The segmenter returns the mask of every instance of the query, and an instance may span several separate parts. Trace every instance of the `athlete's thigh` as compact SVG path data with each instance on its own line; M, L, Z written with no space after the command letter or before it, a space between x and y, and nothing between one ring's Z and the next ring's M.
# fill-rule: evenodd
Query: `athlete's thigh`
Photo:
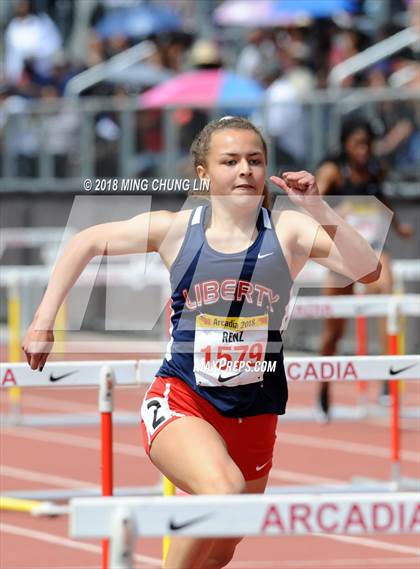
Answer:
M260 493L264 493L264 492L266 488L269 476L269 474L266 474L266 475L260 478L252 480L246 481L245 488L245 492L243 492L249 494Z
M224 440L213 426L203 419L198 417L186 416L173 421L160 431L153 441L150 452L150 457L155 466L180 489L191 494L210 493L238 493L244 490L244 479L239 469L227 452Z

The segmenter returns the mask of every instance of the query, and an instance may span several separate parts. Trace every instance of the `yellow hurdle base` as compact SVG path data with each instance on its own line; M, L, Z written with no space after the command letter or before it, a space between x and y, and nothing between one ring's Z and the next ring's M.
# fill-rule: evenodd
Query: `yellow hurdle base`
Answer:
M34 508L38 508L42 503L42 502L31 500L27 500L0 496L0 510L5 510L10 511L30 513Z
M170 480L164 476L163 479L163 496L174 496L176 492L176 488L174 484ZM162 547L162 560L165 562L168 554L171 542L171 536L163 536Z
M40 501L0 496L0 510L27 513L29 513L33 516L39 517L43 516L52 517L68 514L69 510L68 505L59 505L49 501Z

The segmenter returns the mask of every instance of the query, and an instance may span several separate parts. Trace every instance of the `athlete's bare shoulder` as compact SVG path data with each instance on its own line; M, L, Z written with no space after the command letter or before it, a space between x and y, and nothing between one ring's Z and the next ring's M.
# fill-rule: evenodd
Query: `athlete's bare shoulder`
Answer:
M292 277L295 278L302 268L302 260L299 255L297 246L300 235L306 231L306 227L312 219L307 214L291 209L272 211L272 217L273 225L283 253L288 264Z
M281 237L283 242L288 244L288 246L292 246L300 236L308 230L308 226L312 226L314 222L313 218L306 213L292 209L287 209L273 213L273 224L278 237Z
M181 246L187 230L188 224L192 212L191 208L174 212L163 210L152 212L150 216L150 236L149 241L151 246L150 250L158 251L165 263L169 268L176 257Z

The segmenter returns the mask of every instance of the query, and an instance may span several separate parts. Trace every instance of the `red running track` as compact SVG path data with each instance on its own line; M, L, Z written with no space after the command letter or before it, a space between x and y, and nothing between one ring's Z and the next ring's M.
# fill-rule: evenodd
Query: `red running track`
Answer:
M370 419L357 422L337 422L325 426L315 423L279 423L278 436L270 485L287 485L347 482L356 474L386 480L390 477L389 453L389 427L387 419ZM3 427L1 434L1 492L25 489L69 489L100 484L99 425L94 427L44 428ZM419 567L420 544L418 536L408 535L389 536L375 535L358 537L342 536L323 536L272 538L245 538L228 567L232 569L401 569ZM101 562L101 542L72 540L68 536L67 518L33 518L26 513L1 512L1 540L0 569L98 568ZM114 430L114 454L115 486L149 485L158 482L158 474L142 450L138 427L119 427ZM97 391L93 389L50 389L26 389L23 396L23 414L96 412L97 408ZM414 420L402 420L402 472L404 476L419 477L419 427ZM160 568L161 540L142 539L136 543L136 568ZM137 413L143 396L140 388L117 388L115 410ZM304 405L313 406L315 386L311 384L293 384L288 409ZM356 386L339 384L334 387L334 401L341 404L354 404L357 399ZM420 388L407 382L403 395L403 404L420 406ZM377 397L379 384L370 384L368 393L371 401ZM2 413L7 412L8 404L6 394L1 392L0 405Z

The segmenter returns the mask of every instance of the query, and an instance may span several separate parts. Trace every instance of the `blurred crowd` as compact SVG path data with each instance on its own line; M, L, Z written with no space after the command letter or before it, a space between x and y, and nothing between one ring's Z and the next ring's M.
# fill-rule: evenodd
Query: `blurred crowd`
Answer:
M175 0L169 3L157 0L10 0L4 24L4 70L0 85L0 132L4 127L8 113L26 109L31 100L36 99L50 103L54 101L56 111L44 125L43 137L47 142L47 151L54 155L56 176L66 170L66 157L77 143L77 133L80 128L80 116L64 95L69 81L84 71L99 65L145 39L151 40L154 49L147 61L146 73L139 65L83 90L81 96L107 96L121 98L140 93L176 74L191 69L221 68L231 69L265 86L267 103L287 103L287 113L283 112L284 107L273 104L269 113L269 134L276 142L276 162L300 166L305 156L303 99L311 90L327 88L329 73L334 66L410 25L419 24L420 3L415 0L391 0L392 12L400 16L379 26L363 25L364 21L373 22L383 0L356 0L357 12L340 19L318 19L305 26L294 25L274 28L243 30L233 38L222 28L212 25L204 38L194 28L198 3L193 0ZM419 165L419 109L415 101L385 102L370 110L370 118L378 138L375 148L378 155L387 158L391 164ZM405 49L358 74L347 77L341 87L394 87L418 90L420 86L420 66L416 47ZM158 9L169 5L174 13L173 26L168 25L166 30L137 35L118 27L122 12L139 8ZM29 120L18 128L14 143L19 147L16 152L22 158L21 175L35 175L35 162L29 158L35 154L37 135ZM150 111L143 118L142 124L147 130L141 143L150 151L162 149L161 116ZM96 116L96 136L110 143L118 139L120 126L111 112ZM189 123L189 132L197 126L197 114L184 115L178 119ZM215 0L205 2L211 23L211 12L222 2ZM262 121L257 113L251 117L258 123ZM199 127L205 117L198 116Z

